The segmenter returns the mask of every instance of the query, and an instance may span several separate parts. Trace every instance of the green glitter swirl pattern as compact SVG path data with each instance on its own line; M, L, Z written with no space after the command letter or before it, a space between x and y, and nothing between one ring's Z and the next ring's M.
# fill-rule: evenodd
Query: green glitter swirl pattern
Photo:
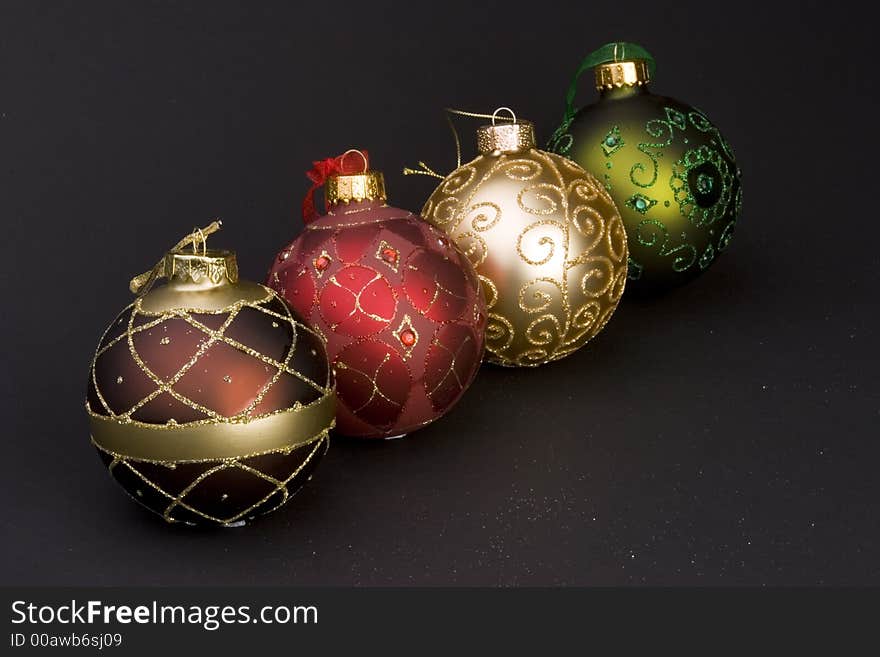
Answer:
M645 248L668 260L670 269L677 274L706 269L729 244L742 201L740 177L730 146L704 114L685 106L681 109L665 104L660 107L662 114L643 121L641 129L623 119L598 132L600 140L589 145L591 155L586 155L595 169L598 162L604 163L604 185L620 205L629 209L627 231L631 244ZM586 145L576 143L581 130L570 122L554 134L553 145L559 154L569 154L583 165L587 164L580 155ZM640 262L637 253L630 251L628 278L637 280L650 273L647 262ZM672 220L670 210L675 207L686 222ZM621 166L628 167L628 174L612 175Z

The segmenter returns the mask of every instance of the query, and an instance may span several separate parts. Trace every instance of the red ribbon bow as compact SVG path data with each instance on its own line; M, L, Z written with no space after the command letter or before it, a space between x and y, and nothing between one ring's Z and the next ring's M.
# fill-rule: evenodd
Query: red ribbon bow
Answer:
M368 153L365 149L356 151L350 151L341 155L313 162L313 168L306 172L306 176L314 183L305 196L302 203L302 213L303 221L307 225L314 221L319 216L315 206L314 197L315 191L324 185L329 176L340 174L345 175L358 173L368 170ZM363 154L363 162L358 158L348 158L346 156Z

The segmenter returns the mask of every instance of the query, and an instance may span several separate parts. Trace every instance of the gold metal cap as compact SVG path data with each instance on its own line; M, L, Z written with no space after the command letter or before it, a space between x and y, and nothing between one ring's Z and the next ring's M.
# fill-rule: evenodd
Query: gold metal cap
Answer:
M482 154L515 152L534 148L536 143L533 123L526 121L517 121L513 123L480 126L477 131L477 144L478 150Z
M235 253L229 251L205 250L196 253L183 251L173 251L166 254L164 261L164 275L168 280L170 285L180 289L200 290L213 288L224 285L237 283L239 279L238 267Z
M649 63L641 58L628 61L611 62L600 64L594 68L596 89L601 90L607 90L624 87L642 86L650 82Z
M375 200L386 200L386 194L383 174L378 171L367 171L359 174L346 174L334 175L328 178L325 185L325 202L328 207L341 203L348 203L352 201Z

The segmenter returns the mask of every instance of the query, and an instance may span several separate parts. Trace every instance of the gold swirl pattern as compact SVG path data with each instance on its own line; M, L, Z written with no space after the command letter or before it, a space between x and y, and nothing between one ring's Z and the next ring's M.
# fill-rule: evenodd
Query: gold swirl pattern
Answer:
M515 333L514 328L510 321L504 317L493 313L489 313L486 334L486 340L494 343L499 351L505 351L511 346Z
M625 286L628 253L625 229L614 201L596 178L565 158L533 148L513 153L485 153L453 172L438 186L421 211L429 222L447 231L476 268L488 301L487 361L506 366L537 366L566 356L583 346L603 328L617 306Z
M498 290L493 281L485 277L478 274L478 277L482 284L485 296L486 296L487 309L491 310L497 302L498 298Z
M526 181L538 179L542 172L542 168L540 164L531 160L523 158L517 158L513 159L509 159L499 167L499 172L503 173L507 178L517 181Z
M436 219L437 225L445 225L451 222L455 219L456 209L458 199L454 197L447 197L438 203L432 210L432 214Z
M542 216L550 216L557 212L559 208L559 203L555 200L551 194L558 193L558 188L546 183L543 183L525 188L518 193L517 200L520 209L531 214Z
M501 209L497 204L489 202L483 202L472 206L468 211L468 216L475 211L479 212L469 221L475 231L482 232L491 229L499 221L501 214ZM491 211L491 216L487 213Z
M476 169L468 166L464 165L445 178L441 186L445 195L452 195L456 194L470 184L473 180L477 173Z
M484 261L487 255L487 247L485 241L479 235L472 231L463 232L457 242L459 248L472 264L476 268Z

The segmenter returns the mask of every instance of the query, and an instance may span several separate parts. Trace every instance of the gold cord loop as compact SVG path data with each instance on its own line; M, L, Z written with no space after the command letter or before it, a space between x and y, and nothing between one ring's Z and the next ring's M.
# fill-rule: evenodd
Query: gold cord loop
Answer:
M368 162L366 157L363 152L357 149L350 149L344 152L340 158L340 164L343 163L346 156L353 153L356 153L361 156L361 158L363 161L363 169L361 173L365 174L368 170Z
M454 124L451 119L452 115L474 118L488 119L492 121L493 126L497 120L517 123L517 119L513 110L507 107L500 107L491 114L472 112L451 108L443 108L446 113L445 117L452 133L455 142L456 152L456 162L455 169L459 168L462 163L461 146L460 138ZM420 169L415 169L407 167L403 168L403 175L425 175L443 180L445 176L438 173L429 167L424 162L418 161ZM503 110L507 110L511 114L511 118L497 115Z
M499 107L492 113L491 117L492 125L496 125L496 119L499 112L507 110L511 115L513 124L517 122L517 119L515 113L511 108L507 107Z

